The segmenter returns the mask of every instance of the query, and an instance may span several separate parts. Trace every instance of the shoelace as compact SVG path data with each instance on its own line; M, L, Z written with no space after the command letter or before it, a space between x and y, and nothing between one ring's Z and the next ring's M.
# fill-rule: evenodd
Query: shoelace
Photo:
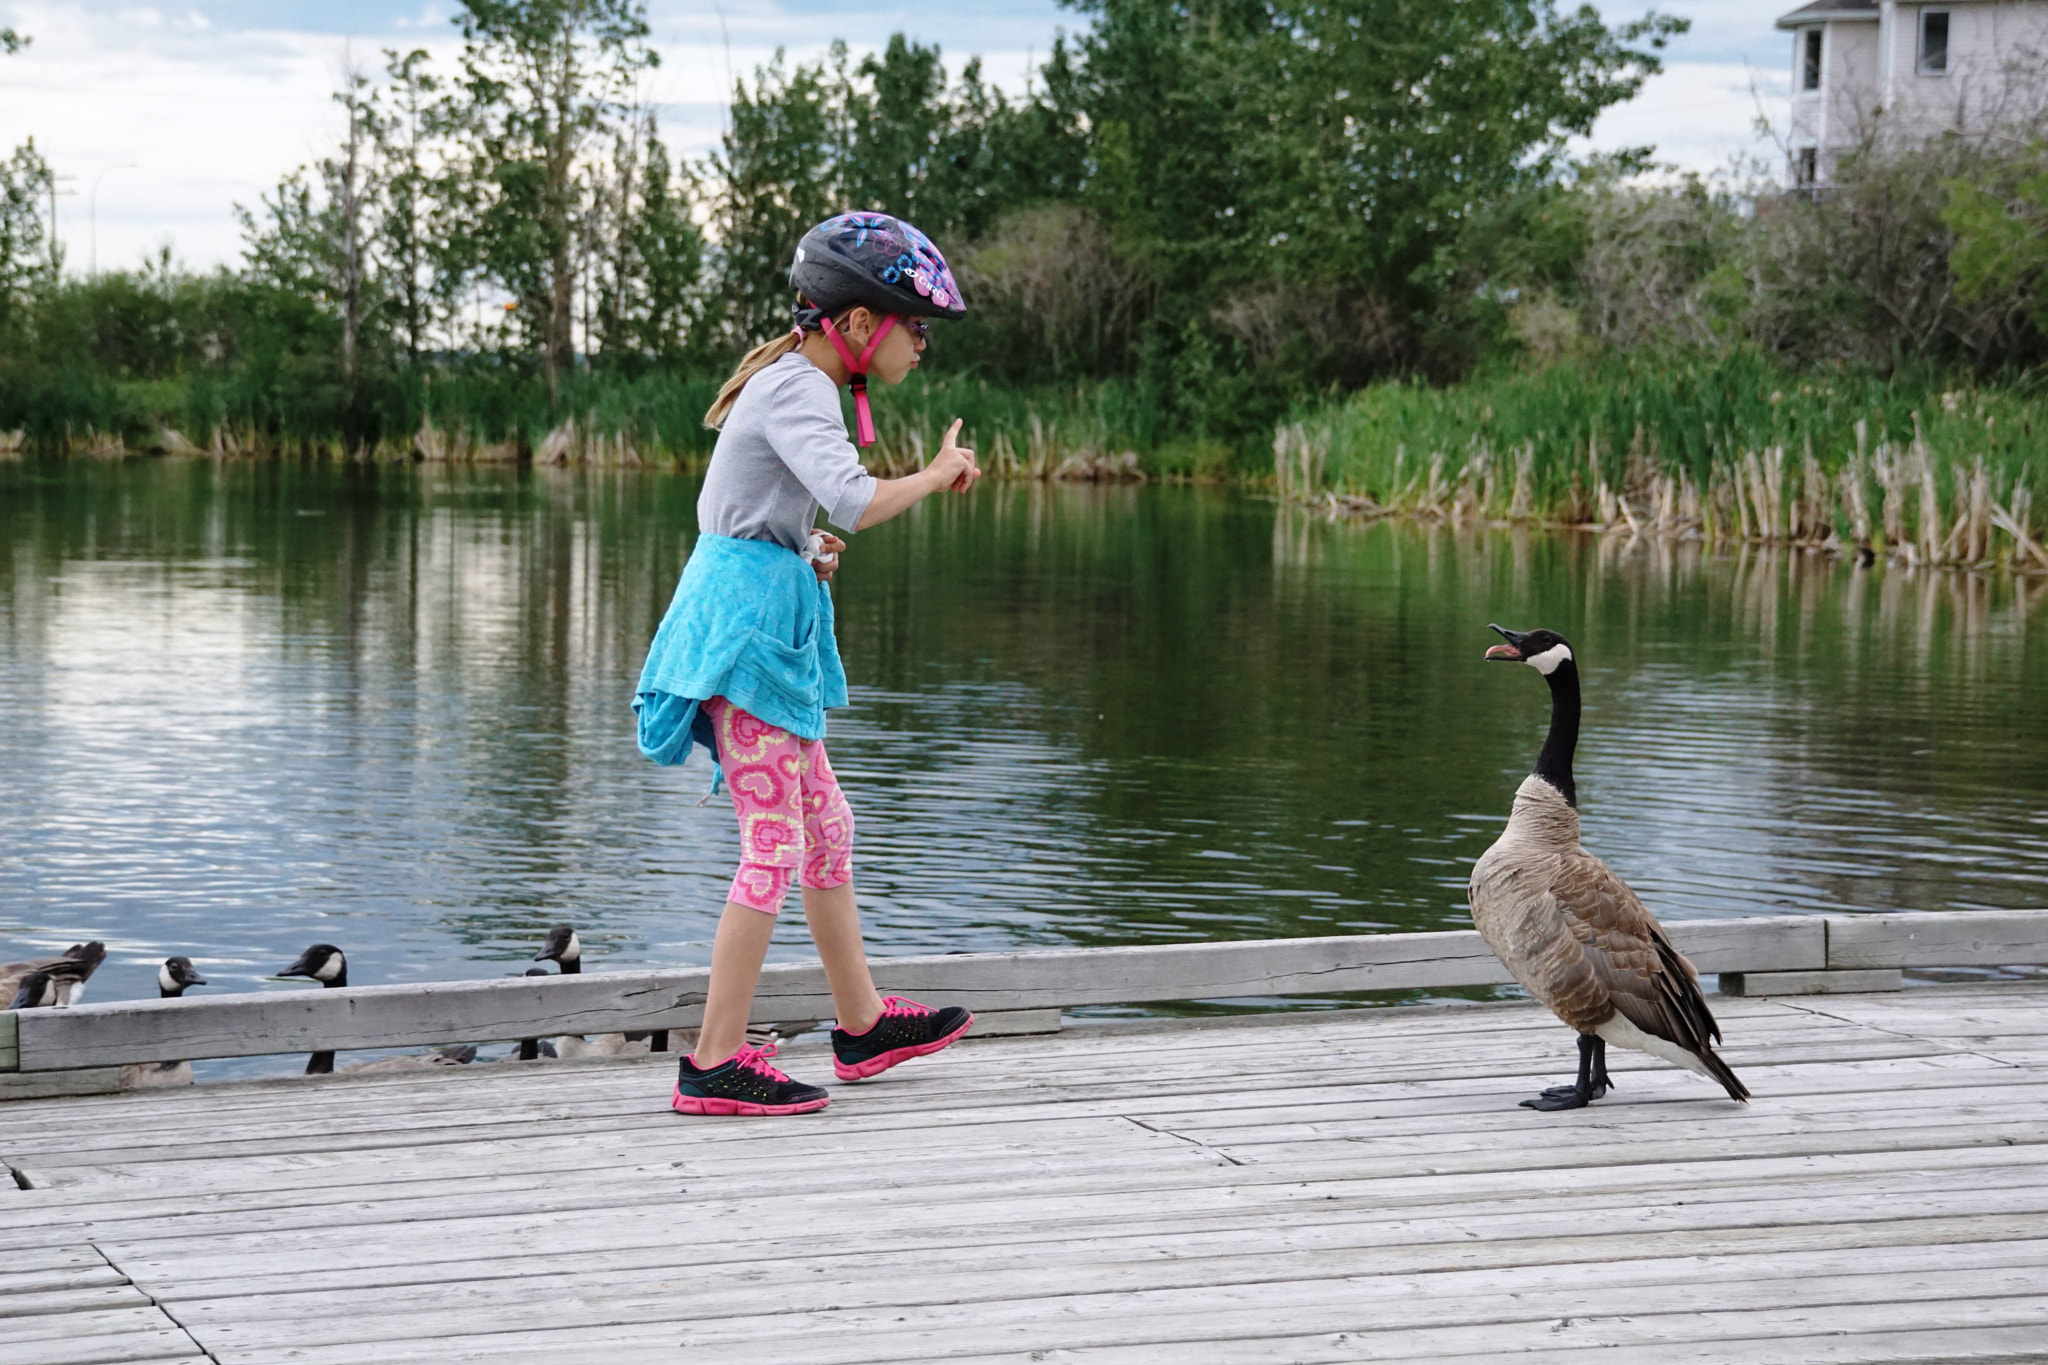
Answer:
M890 996L883 999L883 1016L910 1017L921 1017L935 1013L932 1009L903 997Z
M773 1042L757 1047L743 1046L733 1059L739 1068L778 1082L788 1082L791 1078L769 1063L768 1059L778 1053L779 1045Z

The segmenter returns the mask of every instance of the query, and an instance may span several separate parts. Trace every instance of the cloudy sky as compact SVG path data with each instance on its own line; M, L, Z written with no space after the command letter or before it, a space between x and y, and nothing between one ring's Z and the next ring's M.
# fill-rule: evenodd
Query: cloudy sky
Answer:
M346 54L374 66L382 48L423 47L446 59L458 48L446 0L200 0L151 6L104 0L0 0L0 24L34 36L26 53L0 61L0 150L31 137L68 180L57 213L73 267L130 265L165 241L194 267L235 258L240 248L231 205L252 204L285 171L320 155L338 132L329 95ZM950 65L978 53L997 82L1014 90L1060 29L1083 26L1051 0L913 0L871 6L806 0L649 0L650 17L662 62L649 87L671 146L701 153L717 139L728 71L747 74L780 46L796 57L812 57L838 36L858 50L880 46L896 30L942 47ZM1781 118L1790 40L1770 26L1795 0L1671 0L1661 8L1693 19L1693 29L1672 51L1667 71L1634 102L1608 114L1592 140L1603 147L1653 143L1670 163L1710 171L1761 147L1751 129L1760 106ZM1634 17L1647 5L1597 0L1610 21Z

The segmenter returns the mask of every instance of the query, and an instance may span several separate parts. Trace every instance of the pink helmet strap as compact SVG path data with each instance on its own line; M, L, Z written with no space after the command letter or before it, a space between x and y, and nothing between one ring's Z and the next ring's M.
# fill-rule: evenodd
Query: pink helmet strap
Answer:
M867 371L877 347L898 320L895 314L886 315L857 360L830 316L820 317L823 332L850 371L850 384L855 401L858 444L863 448L875 443L876 435L866 390Z

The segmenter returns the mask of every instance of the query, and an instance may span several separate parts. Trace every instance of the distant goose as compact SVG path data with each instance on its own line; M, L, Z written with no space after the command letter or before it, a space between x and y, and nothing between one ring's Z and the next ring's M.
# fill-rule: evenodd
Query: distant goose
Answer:
M349 1074L397 1072L467 1064L475 1059L475 1046L441 1048L432 1052L352 1063L338 1069ZM331 944L315 944L306 949L290 966L276 974L280 977L301 977L319 981L324 989L347 986L347 962L342 950ZM335 1053L330 1050L311 1054L304 1075L335 1074Z
M566 1035L552 1039L555 1055L567 1059L602 1056L643 1055L652 1051L666 1051L668 1047L668 1030L651 1032L599 1034L593 1037ZM581 947L579 938L573 925L561 924L552 927L534 961L556 961L563 975L581 974Z
M572 1034L552 1040L556 1055L569 1059L600 1056L630 1056L670 1050L671 1030L606 1034L588 1038ZM581 945L573 925L562 924L552 927L534 961L556 961L563 975L580 974ZM818 1021L808 1020L790 1023L747 1026L746 1045L760 1047L814 1027ZM695 1030L688 1030L675 1040L686 1049L694 1045ZM519 1057L530 1060L523 1044Z
M1489 648L1485 659L1525 662L1545 676L1552 695L1552 723L1534 771L1518 788L1506 829L1473 868L1468 890L1472 916L1481 934L1517 982L1579 1033L1579 1070L1575 1084L1550 1088L1522 1105L1540 1110L1573 1109L1603 1096L1612 1084L1604 1063L1607 1042L1644 1051L1717 1081L1738 1102L1750 1098L1746 1087L1711 1047L1721 1036L1698 986L1695 970L1672 945L1663 929L1623 880L1581 845L1572 763L1582 711L1575 657L1569 643L1549 629L1520 634L1492 625L1507 643Z
M67 1007L82 996L83 985L105 958L106 950L102 941L71 945L61 956L37 960L0 964L0 996L11 999L19 990L24 978L33 973L42 973L50 977L55 989L55 998L49 1002L52 1006Z
M163 1088L193 1084L193 1072L189 1061L166 1062L123 1065L120 1069L120 1083L123 1089ZM180 998L188 987L209 984L198 973L190 959L183 956L172 956L163 963L158 972L160 998Z

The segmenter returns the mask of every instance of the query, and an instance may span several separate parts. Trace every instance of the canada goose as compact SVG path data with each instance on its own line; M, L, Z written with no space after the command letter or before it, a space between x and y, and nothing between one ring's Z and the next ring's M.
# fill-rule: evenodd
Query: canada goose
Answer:
M1467 888L1472 917L1482 936L1517 982L1579 1033L1579 1069L1575 1084L1550 1088L1522 1105L1543 1111L1581 1108L1611 1088L1604 1057L1606 1043L1639 1049L1715 1080L1737 1101L1746 1101L1750 1092L1711 1047L1721 1036L1697 984L1697 974L1625 881L1581 845L1572 762L1580 725L1580 687L1570 643L1549 629L1518 633L1490 625L1507 643L1488 648L1485 659L1524 662L1545 676L1553 698L1550 728L1533 773L1519 785L1504 833L1476 862Z
M444 1047L423 1053L401 1055L347 1064L335 1069L338 1074L378 1074L428 1070L469 1064L475 1060L477 1050L474 1045Z
M20 977L8 1008L14 1010L57 1007L59 987L57 980L49 973L42 971L30 971Z
M428 1053L398 1056L353 1063L340 1067L339 1072L350 1074L394 1072L469 1064L477 1056L474 1045L440 1048ZM331 944L316 944L309 947L288 967L277 973L278 977L302 977L319 981L325 989L347 986L347 962L342 950ZM329 1050L311 1054L304 1075L335 1074L335 1053Z
M0 964L0 995L11 999L27 976L39 972L51 977L57 995L50 1003L57 1007L67 1007L82 995L83 985L104 959L107 950L101 941L72 945L60 956L46 959Z
M193 1084L193 1073L189 1060L144 1064L127 1064L120 1067L119 1081L122 1089L166 1088ZM208 985L187 956L172 956L163 963L158 972L160 999L180 998L188 987Z
M305 949L291 965L276 974L280 977L301 977L319 981L324 988L344 987L348 984L346 957L340 949L330 944L315 944ZM331 1074L334 1069L335 1052L328 1050L313 1053L309 1058L304 1075Z
M554 1059L559 1055L552 1041L536 1038L520 1039L516 1056L516 1060L527 1061L539 1060L543 1058ZM529 977L553 975L544 968L536 966L525 969L523 975Z
M651 1032L602 1034L587 1038L580 1035L566 1035L552 1040L556 1056L569 1059L599 1056L637 1055L668 1050L668 1030ZM567 924L552 926L534 961L555 961L563 975L580 974L581 946L575 927Z

